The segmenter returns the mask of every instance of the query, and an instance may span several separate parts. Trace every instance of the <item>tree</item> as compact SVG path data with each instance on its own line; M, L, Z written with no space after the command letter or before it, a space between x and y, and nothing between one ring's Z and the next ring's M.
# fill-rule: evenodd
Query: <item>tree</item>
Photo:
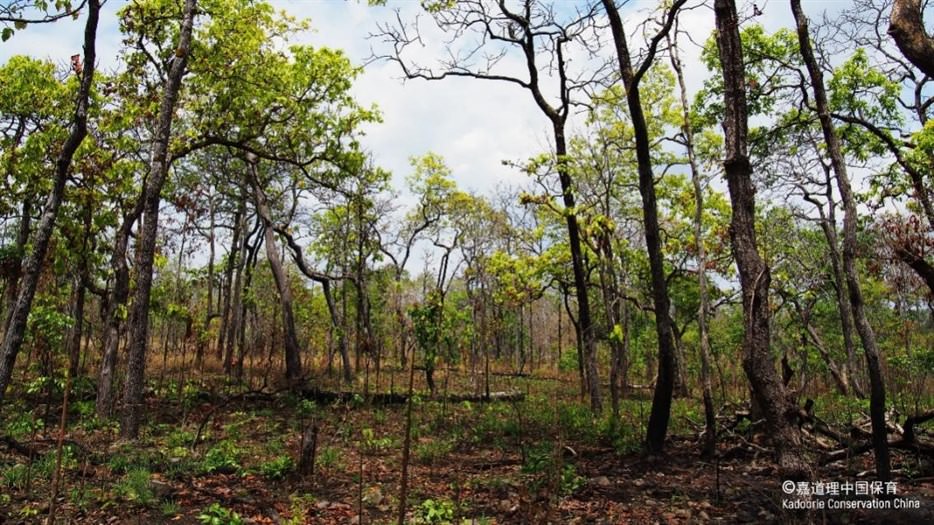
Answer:
M783 385L776 372L770 352L770 324L769 297L770 271L758 251L755 228L755 190L751 178L752 169L748 155L748 113L746 101L745 68L736 7L733 0L716 0L714 6L720 61L724 84L723 96L725 147L724 169L729 189L732 209L731 234L734 256L739 270L744 312L743 367L751 383L753 394L763 412L774 443L783 477L790 479L810 477L809 467L802 455L800 437L792 422L795 412L785 396Z
M652 288L659 348L659 366L647 431L646 445L649 452L657 453L663 450L669 420L674 384L674 345L671 322L669 314L670 304L662 254L655 183L650 150L651 146L640 94L640 82L653 63L659 45L670 31L678 11L685 1L677 0L666 11L665 19L659 31L650 39L645 57L634 68L621 18L613 0L603 0L603 5L608 17L615 44L620 76L626 89L626 98L632 120L635 140L640 193L642 197L646 247L649 258Z
M137 276L136 288L133 294L133 304L130 317L130 343L128 348L127 379L124 395L124 410L121 427L121 436L135 440L139 433L140 419L143 412L143 392L146 361L146 350L150 325L149 310L161 194L169 169L169 145L175 109L192 42L192 35L197 5L196 0L186 0L181 15L181 22L174 54L163 87L157 119L154 124L155 135L152 142L149 159L149 172L140 200L143 204L141 214L142 222L138 236L134 268Z
M930 77L934 78L934 40L928 34L923 22L922 0L893 0L888 33L894 40L905 57Z
M589 286L583 253L576 208L574 182L567 166L567 146L566 127L575 95L594 83L603 74L599 69L572 76L567 55L569 46L576 45L588 49L587 37L595 12L595 6L561 20L556 9L537 0L523 0L516 11L506 5L506 1L469 0L430 8L430 15L441 30L458 36L460 41L469 43L468 35L479 39L472 48L463 50L449 49L452 59L441 63L442 72L419 66L408 58L405 52L420 39L408 26L381 27L379 35L391 49L390 53L375 58L398 64L405 76L411 79L440 80L452 77L462 77L513 84L527 90L550 124L555 147L556 169L561 186L578 306L578 320L581 330L587 382L592 410L596 413L602 412L602 397L596 359L596 340L588 292ZM511 51L520 53L528 76L522 77L494 71L500 59ZM557 102L550 102L546 96L545 83L548 74L556 79Z
M844 209L844 219L843 264L849 298L857 331L865 353L870 381L870 412L872 423L872 440L874 448L877 474L882 481L890 480L890 465L885 410L885 388L879 362L879 353L874 332L868 320L856 266L857 236L857 213L856 204L840 142L832 119L822 73L812 50L807 20L801 8L800 0L791 0L791 7L796 20L800 51L810 77L816 109L827 149L836 178Z
M52 190L48 195L33 237L33 248L23 264L18 293L0 349L0 403L1 405L11 378L15 361L23 342L27 321L44 261L64 194L75 153L87 134L87 124L91 90L94 77L96 54L96 37L100 8L99 0L89 0L88 18L85 25L84 38L84 66L81 74L70 131L56 159Z
M274 227L266 196L261 188L257 171L257 165L258 159L253 155L247 155L247 160L249 172L249 183L253 191L253 198L255 209L263 224L264 236L267 257L279 295L285 341L284 342L286 374L286 379L290 387L294 389L298 387L302 377L300 350L297 338L290 286L275 242Z

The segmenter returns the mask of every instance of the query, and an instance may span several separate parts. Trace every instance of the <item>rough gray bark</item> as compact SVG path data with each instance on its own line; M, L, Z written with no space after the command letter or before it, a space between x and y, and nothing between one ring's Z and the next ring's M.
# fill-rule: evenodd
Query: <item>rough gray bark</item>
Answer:
M113 283L108 298L103 318L104 330L102 357L98 379L96 406L96 413L101 419L109 418L113 412L113 388L114 376L117 364L118 348L121 328L125 320L126 305L129 295L130 276L126 256L130 235L133 227L142 211L142 201L140 200L131 212L125 217L115 236L114 248L111 254L110 266L113 273Z
M877 476L887 482L891 476L891 470L885 416L885 387L879 360L879 353L874 332L867 318L856 266L857 248L857 209L840 143L831 116L822 73L812 50L807 20L801 8L800 0L791 0L791 5L796 21L800 51L810 76L818 116L844 208L843 266L854 322L861 341L866 359L870 385L870 415L872 426L872 438ZM934 51L933 46L925 52ZM896 0L896 11L900 2ZM920 24L920 7L918 13Z
M12 376L15 361L23 343L28 318L63 197L74 154L86 136L90 93L94 76L96 56L96 37L100 7L99 0L88 0L88 16L84 33L84 67L76 99L74 116L68 136L55 162L55 170L52 189L47 198L33 238L33 249L22 264L22 275L16 299L9 317L9 322L0 347L0 407L3 401Z
M136 286L130 318L130 335L128 349L127 378L124 394L123 414L120 433L123 438L134 439L138 437L141 417L144 412L143 392L150 324L149 309L161 194L168 172L168 149L176 103L189 56L197 0L185 0L177 48L165 82L150 152L149 173L141 197L142 203L142 222L137 239L135 260Z
M292 305L292 295L287 276L283 268L279 253L276 247L275 238L272 220L266 197L259 184L256 169L256 157L249 159L250 181L254 195L254 204L258 215L262 221L267 258L279 295L283 329L285 338L284 344L285 358L285 376L290 388L298 387L302 379L302 369L300 355L300 346L298 342Z
M648 253L658 342L658 372L647 430L646 445L649 452L662 452L666 438L675 383L675 351L667 283L662 252L657 203L651 154L651 141L641 101L640 81L654 61L659 42L666 37L672 26L675 15L686 0L676 0L667 11L665 24L650 42L647 54L636 70L633 66L621 18L613 0L603 0L603 6L608 16L621 76L626 92L626 97L636 145L637 168L643 213L646 247Z
M810 469L803 452L798 431L793 424L795 410L786 398L782 382L775 368L770 351L770 322L769 299L770 271L758 252L755 230L755 190L751 178L752 170L747 151L748 143L748 115L745 86L745 69L735 2L731 0L715 0L714 7L720 60L724 82L724 112L725 152L724 167L729 189L732 212L730 232L734 257L739 271L744 311L743 367L750 381L753 395L762 411L776 451L780 471L783 479L807 479L811 477Z

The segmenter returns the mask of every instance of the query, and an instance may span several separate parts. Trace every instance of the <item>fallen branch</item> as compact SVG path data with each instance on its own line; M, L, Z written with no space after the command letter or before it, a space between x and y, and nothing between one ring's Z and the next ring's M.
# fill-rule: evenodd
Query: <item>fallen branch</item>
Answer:
M463 402L522 401L526 398L523 392L491 392L488 397L484 394L476 395L453 395L432 397L433 400L452 402ZM359 399L360 393L342 391L337 392L314 389L307 389L302 392L303 398L323 403L351 402L355 399ZM377 393L367 395L367 400L373 404L382 405L405 404L409 398L406 394L398 393Z

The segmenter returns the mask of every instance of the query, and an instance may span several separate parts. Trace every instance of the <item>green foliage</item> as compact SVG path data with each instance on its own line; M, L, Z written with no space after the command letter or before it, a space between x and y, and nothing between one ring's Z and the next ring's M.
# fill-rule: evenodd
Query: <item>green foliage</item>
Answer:
M36 417L33 411L11 411L9 417L6 421L4 427L4 433L15 439L19 440L31 435L45 427L43 418Z
M243 525L244 521L238 513L224 507L218 503L212 503L197 516L198 521L203 525Z
M126 501L144 506L148 506L155 502L155 495L151 483L149 470L142 468L133 468L126 473L117 484L114 485L114 493Z
M371 428L363 428L361 432L361 443L362 449L365 454L374 455L395 446L395 440L389 436L377 438L373 429Z
M28 465L20 463L16 463L2 470L2 482L3 486L11 489L24 490L26 486L30 474Z
M259 471L267 478L273 480L279 480L283 479L293 471L295 466L291 457L285 455L281 455L261 464Z
M174 518L178 516L181 511L181 507L177 501L171 500L165 500L160 503L159 508L160 513L163 517L168 518Z
M418 506L416 516L416 523L443 525L451 524L454 518L455 508L453 502L445 499L426 499Z
M324 447L319 452L317 460L317 465L324 469L340 469L342 464L340 451L334 447Z
M576 467L572 464L560 462L560 455L563 451L557 450L554 443L544 441L529 447L525 454L525 460L522 467L522 473L533 475L532 485L537 489L555 482L560 494L565 495L571 494L585 484L583 478L577 475Z
M206 473L222 472L227 473L232 473L239 472L241 468L240 459L243 453L235 441L227 440L222 440L209 449L202 460L201 469Z
M416 444L413 449L415 458L419 463L426 464L435 464L444 459L454 448L454 441L436 438L428 441Z

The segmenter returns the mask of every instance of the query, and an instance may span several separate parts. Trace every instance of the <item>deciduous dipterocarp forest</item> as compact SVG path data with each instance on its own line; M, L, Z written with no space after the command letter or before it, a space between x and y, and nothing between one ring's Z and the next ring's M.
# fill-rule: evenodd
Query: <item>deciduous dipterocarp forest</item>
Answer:
M934 85L934 4L924 0L408 0L7 0L0 5L0 523L367 524L455 524L934 523Z

